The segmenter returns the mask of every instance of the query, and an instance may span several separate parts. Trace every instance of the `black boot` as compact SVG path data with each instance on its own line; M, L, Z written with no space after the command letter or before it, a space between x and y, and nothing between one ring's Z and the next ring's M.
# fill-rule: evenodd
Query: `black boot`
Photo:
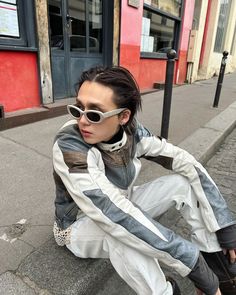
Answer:
M221 251L219 252L210 253L202 252L202 254L210 268L214 271L214 273L218 276L220 284L220 289L222 293L222 295L236 295L236 263L232 264L229 261L228 257Z

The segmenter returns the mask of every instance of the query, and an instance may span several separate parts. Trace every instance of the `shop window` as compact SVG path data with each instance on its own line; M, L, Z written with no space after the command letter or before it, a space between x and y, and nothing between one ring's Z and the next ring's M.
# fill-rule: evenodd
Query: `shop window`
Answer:
M218 20L216 36L214 48L214 51L220 53L224 51L225 40L227 29L228 22L230 10L231 2L231 0L221 0L220 3L220 10Z
M27 0L5 0L0 2L0 46L9 47L13 46L26 47L35 47L34 21L33 1Z
M168 50L172 48L177 51L179 32L180 25L181 21L181 15L182 1L171 0L169 1L151 1L145 0L144 3L143 15L142 24L141 47L141 57L165 57Z
M100 0L90 0L89 3L89 51L92 52L102 53L102 36L103 32L102 19L102 1Z
M66 20L67 30L63 36L63 11L61 1L50 1L49 4L50 36L51 40L51 48L54 50L64 50L64 44L69 37L69 50L84 53L102 53L103 43L102 44L103 34L103 24L102 11L103 9L102 0L87 0L87 2L82 0L68 0L68 12L66 16Z
M194 30L198 30L199 28L200 16L201 14L202 0L195 0L194 11L193 21L192 25L192 29Z
M178 17L180 17L181 13L181 8L182 0L149 0L151 1L146 0L143 2L153 7L154 8L158 9L171 15Z

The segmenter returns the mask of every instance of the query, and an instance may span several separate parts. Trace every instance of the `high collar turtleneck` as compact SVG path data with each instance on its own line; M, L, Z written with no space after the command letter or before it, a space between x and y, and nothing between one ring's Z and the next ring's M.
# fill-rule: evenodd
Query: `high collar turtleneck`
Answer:
M98 143L98 147L104 150L109 151L114 151L119 149L124 146L127 140L127 136L125 132L121 127L120 129L109 141L105 142Z

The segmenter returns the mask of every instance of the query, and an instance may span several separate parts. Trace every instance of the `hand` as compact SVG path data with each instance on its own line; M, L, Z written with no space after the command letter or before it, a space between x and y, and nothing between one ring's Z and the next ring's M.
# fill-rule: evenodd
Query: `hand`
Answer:
M201 291L198 289L196 289L196 294L199 295L203 295L202 291Z
M199 295L204 295L204 293L198 289L196 289L196 294ZM216 295L221 295L221 292L219 288L215 294Z
M236 262L236 256L235 249L227 250L228 249L223 249L223 251L224 255L228 255L229 261L232 265L233 264Z

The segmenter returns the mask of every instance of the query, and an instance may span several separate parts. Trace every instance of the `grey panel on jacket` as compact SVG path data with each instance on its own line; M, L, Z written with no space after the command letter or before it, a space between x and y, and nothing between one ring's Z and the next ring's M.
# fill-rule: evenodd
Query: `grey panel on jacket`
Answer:
M85 153L89 150L92 146L84 142L84 141L79 131L77 123L72 125L69 125L60 130L56 137L56 138L59 148L63 151L61 152L78 151Z
M54 171L53 174L56 187L55 211L56 220L57 224L61 229L65 229L69 226L74 222L75 222L77 214L80 209L79 208L70 195L67 190L59 175Z
M135 138L136 143L140 142L142 139L142 138L146 137L150 137L154 136L149 132L151 131L148 130L140 124L138 124L136 131L134 136Z
M229 225L231 224L235 224L235 220L232 213L230 212L224 199L219 191L215 186L208 178L199 168L195 167L196 170L198 174L202 187L207 198L212 208L218 223L220 227L224 227Z
M113 166L105 166L105 173L108 179L114 184L118 187L122 189L127 189L132 182L135 176L135 167L133 163L134 162L129 161L131 162L126 166L115 167Z
M135 167L133 163L133 159L136 149L136 145L133 141L133 137L127 134L127 141L125 145L121 149L114 151L108 151L100 150L104 162L105 168L105 173L107 178L114 184L118 187L122 189L127 189L132 182L135 176Z
M199 254L197 247L193 244L177 235L172 231L166 228L154 220L150 217L148 218L160 232L164 235L168 242L163 240L130 215L124 212L119 208L110 200L108 196L98 189L92 190L87 190L83 192L93 203L94 205L102 211L104 215L108 217L112 222L120 225L126 229L129 232L153 247L155 249L169 253L172 257L180 261L188 267L192 269L195 264ZM142 211L146 216L147 218L147 214Z

